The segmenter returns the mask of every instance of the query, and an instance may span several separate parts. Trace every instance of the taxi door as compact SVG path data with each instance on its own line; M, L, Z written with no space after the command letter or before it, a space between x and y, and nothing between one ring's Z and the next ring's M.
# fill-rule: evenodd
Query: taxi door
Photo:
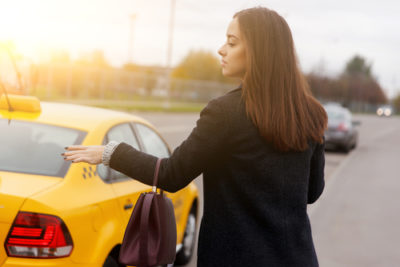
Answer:
M154 156L161 158L166 158L170 156L170 152L169 148L163 138L154 130L146 125L139 123L135 123L133 126L140 143L143 148L143 151ZM179 229L183 228L179 225L183 223L182 217L184 213L185 190L181 190L174 193L163 192L172 200L174 206L175 216L178 228ZM179 235L182 233L178 233L178 237Z
M124 228L128 222L136 202L142 192L146 191L150 191L151 187L137 181L123 174L101 164L98 167L100 170L101 175L106 183L110 184L118 200L119 211L123 214L124 222ZM140 150L139 143L133 131L131 124L127 123L123 123L115 126L110 129L106 135L103 143L105 144L111 141L124 142L139 150Z

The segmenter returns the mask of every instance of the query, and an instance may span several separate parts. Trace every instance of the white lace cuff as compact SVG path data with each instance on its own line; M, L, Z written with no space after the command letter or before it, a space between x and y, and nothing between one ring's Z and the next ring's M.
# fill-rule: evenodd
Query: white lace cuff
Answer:
M115 141L110 141L105 147L102 156L102 162L105 166L109 166L110 161L112 154L116 148L120 143Z

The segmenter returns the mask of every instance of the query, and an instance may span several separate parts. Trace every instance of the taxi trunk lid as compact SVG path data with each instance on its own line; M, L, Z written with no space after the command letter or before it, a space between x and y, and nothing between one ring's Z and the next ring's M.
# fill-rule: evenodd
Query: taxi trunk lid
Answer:
M63 179L59 177L54 177L34 175L19 173L4 172L0 172L0 223L10 223L14 220L15 216L19 210L25 199L37 193L49 188L61 182Z
M10 228L17 214L20 210L25 200L26 199L33 195L49 188L61 182L63 179L59 177L53 177L33 175L18 173L0 172L0 244L0 266L7 256L3 245L4 243Z

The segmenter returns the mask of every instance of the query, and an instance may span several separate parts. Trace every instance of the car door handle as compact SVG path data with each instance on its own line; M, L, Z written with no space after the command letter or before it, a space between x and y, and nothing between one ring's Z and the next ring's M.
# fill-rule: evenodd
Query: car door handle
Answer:
M133 204L131 203L129 204L125 204L124 207L125 210L132 209L133 208Z

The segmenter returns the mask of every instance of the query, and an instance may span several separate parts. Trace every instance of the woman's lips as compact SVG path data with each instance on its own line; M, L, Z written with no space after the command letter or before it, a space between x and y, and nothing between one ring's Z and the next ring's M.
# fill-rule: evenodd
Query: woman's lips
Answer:
M221 60L221 65L223 66L227 65L227 62L223 60Z

